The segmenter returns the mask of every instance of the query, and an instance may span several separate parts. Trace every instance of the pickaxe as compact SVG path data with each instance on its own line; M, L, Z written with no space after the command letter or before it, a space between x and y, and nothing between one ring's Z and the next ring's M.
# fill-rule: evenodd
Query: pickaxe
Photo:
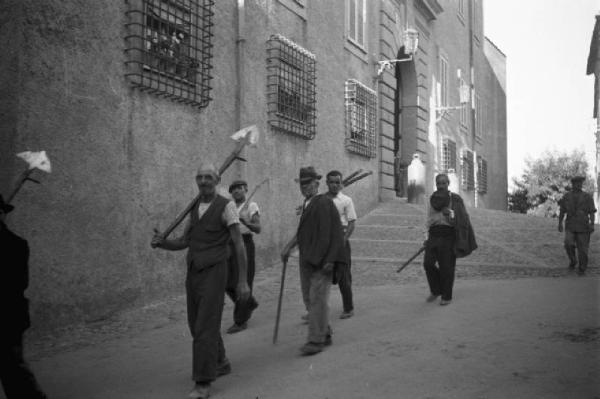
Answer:
M30 174L36 169L38 169L51 174L51 164L49 159L44 151L35 152L27 151L16 155L28 163L28 167L20 176L16 186L7 198L6 203L10 203L20 189L26 181L31 181L40 185L40 182L30 177Z
M344 187L346 187L370 175L374 172L370 171L368 171L363 173L359 173L363 171L362 170L361 168L360 170L355 172L350 175L345 179L344 179L342 183L343 183Z
M226 159L218 170L219 176L221 176L233 163L236 159L244 161L246 160L239 156L243 148L247 145L254 147L258 141L259 135L258 128L254 125L252 125L236 132L230 137L236 142L236 146L234 149ZM185 218L197 203L200 197L198 194L167 228L163 233L158 233L165 239Z

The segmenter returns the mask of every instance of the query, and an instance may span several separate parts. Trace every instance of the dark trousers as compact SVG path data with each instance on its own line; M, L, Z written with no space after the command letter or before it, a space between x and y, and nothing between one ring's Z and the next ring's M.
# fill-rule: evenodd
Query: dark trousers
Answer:
M199 271L189 267L186 279L187 307L188 322L193 341L193 364L192 379L197 382L210 382L216 379L217 366L225 361L226 357L225 350L220 332L221 322L227 278L227 262L225 261Z
M424 266L431 294L436 295L441 295L443 300L451 300L452 296L455 273L456 257L453 250L454 244L454 234L449 235L435 236L430 233L425 252L424 261ZM440 267L435 267L437 262Z
M344 312L349 312L353 310L352 278L351 271L351 249L349 241L346 241L345 246L345 256L348 263L336 263L335 268L335 272L336 274L335 279L339 287L342 298Z
M577 232L565 231L564 247L570 260L570 265L575 266L579 262L579 270L583 272L587 269L589 244L590 240L590 232Z
M23 352L22 336L21 332L0 337L0 377L5 394L8 399L21 399L25 398L32 399L45 399L46 395L41 390L33 374L24 359Z
M247 264L247 280L251 295L246 302L237 300L236 288L239 280L238 267L234 249L231 250L231 256L228 262L228 266L229 272L226 292L229 297L234 303L234 323L238 325L245 323L250 319L252 311L258 306L258 303L252 295L252 290L255 273L255 246L252 234L243 234L242 236L246 252Z

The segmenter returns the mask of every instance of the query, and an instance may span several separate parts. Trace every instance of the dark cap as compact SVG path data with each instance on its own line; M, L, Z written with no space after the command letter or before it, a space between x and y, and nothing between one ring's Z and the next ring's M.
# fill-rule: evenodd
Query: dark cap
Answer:
M580 175L576 176L575 176L571 178L571 182L581 182L585 180L585 177Z
M0 208L4 213L8 213L12 211L14 208L13 206L4 202L4 199L2 195L0 193Z
M299 173L299 178L295 179L295 181L301 183L299 184L307 183L314 180L320 180L322 176L318 174L313 166L309 166L305 167L301 167Z
M247 182L243 180L236 180L232 182L229 187L229 193L233 193L232 192L236 187L243 186L248 187Z

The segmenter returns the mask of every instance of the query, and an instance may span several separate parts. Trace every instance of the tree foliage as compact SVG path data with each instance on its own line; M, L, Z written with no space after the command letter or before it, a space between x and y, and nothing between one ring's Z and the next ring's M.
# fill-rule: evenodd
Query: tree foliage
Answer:
M520 179L512 179L515 189L509 195L509 210L514 212L527 213L548 217L557 217L559 212L558 202L571 186L570 178L579 174L587 177L582 190L590 192L594 190L594 183L588 174L589 166L583 150L574 150L570 153L554 151L547 151L538 159L527 159L525 171Z

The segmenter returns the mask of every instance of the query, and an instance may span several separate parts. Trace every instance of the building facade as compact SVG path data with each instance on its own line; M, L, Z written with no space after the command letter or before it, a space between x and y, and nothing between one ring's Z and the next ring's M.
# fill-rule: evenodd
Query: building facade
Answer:
M594 99L593 116L596 120L596 129L595 133L596 141L596 156L594 168L595 183L595 189L594 198L597 209L600 205L600 119L599 115L600 103L600 14L595 16L595 22L590 47L590 51L588 57L586 74L589 75L594 74Z
M129 305L144 303L183 286L184 254L152 250L149 245L153 229L167 226L196 194L194 174L200 162L208 159L219 165L235 146L230 134L246 126L256 125L261 133L257 147L244 149L245 162L237 162L223 174L223 186L242 176L252 187L269 178L254 197L261 207L264 228L257 240L259 266L272 265L296 226L295 207L302 201L295 179L301 166L314 165L322 175L334 168L346 174L361 169L375 172L347 189L362 214L382 199L406 195L406 165L417 152L425 164L427 191L432 191L434 174L451 171L461 194L470 205L506 210L506 99L501 74L505 56L484 37L481 0L235 0L142 0L81 2L73 0L49 1L9 0L4 10L3 37L10 37L0 64L0 128L3 144L0 149L0 186L6 194L25 165L14 154L27 150L45 150L51 158L53 173L39 177L43 185L26 185L15 198L9 224L29 241L32 250L30 294L35 325L49 328L71 322L97 319ZM406 45L418 34L418 47L414 55Z

